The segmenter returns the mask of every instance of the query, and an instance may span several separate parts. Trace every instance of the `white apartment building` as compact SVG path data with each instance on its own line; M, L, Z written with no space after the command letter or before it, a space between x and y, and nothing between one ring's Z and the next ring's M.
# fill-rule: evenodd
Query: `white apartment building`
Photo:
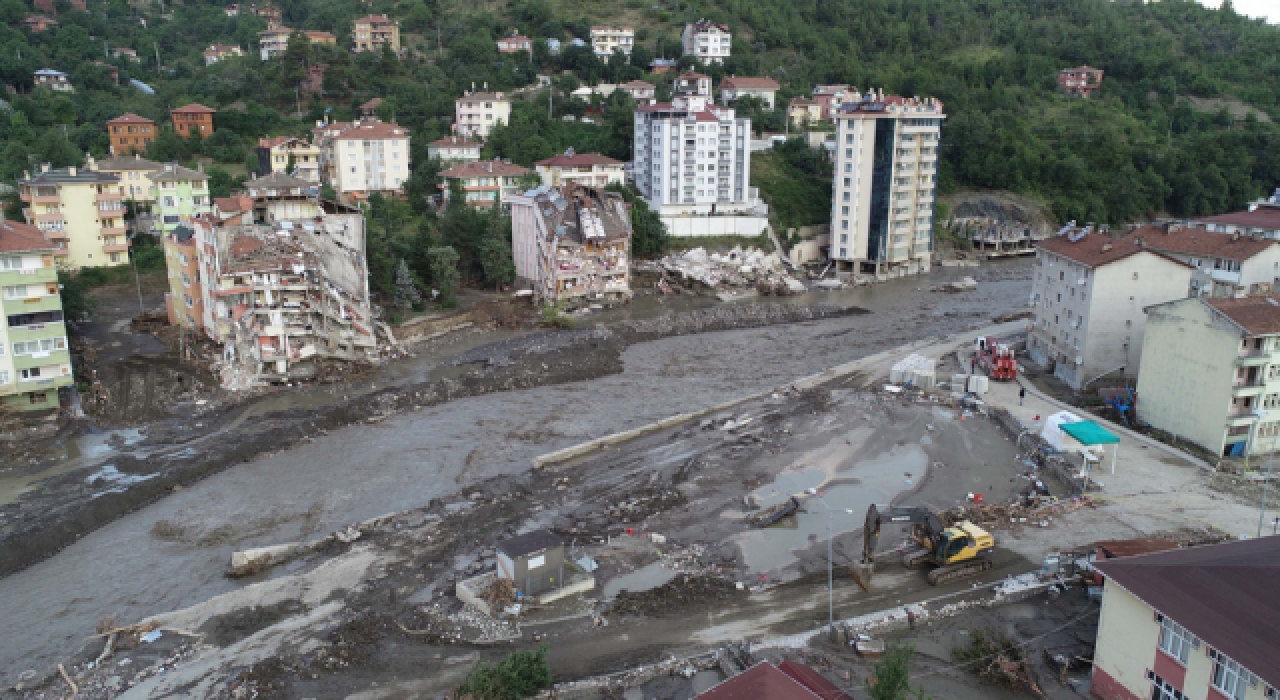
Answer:
M594 52L598 57L606 58L610 56L616 51L620 51L626 55L630 55L634 44L635 30L631 27L611 25L591 26L590 33L590 40Z
M727 25L718 24L702 19L696 22L685 25L681 36L683 55L695 57L705 63L723 63L725 58L729 57L731 52L731 33Z
M293 30L285 27L279 27L258 32L260 53L261 60L265 62L277 56L284 54L287 49L288 41Z
M688 97L636 108L635 116L634 176L636 184L650 206L664 214L706 214L756 210L757 199L749 184L751 123L749 119L737 118L733 109L717 106L704 97Z
M615 303L632 297L629 285L629 246L632 229L630 216L621 195L603 190L570 184L563 187L542 186L510 198L513 254L519 285L532 289L538 302L558 302L571 309L593 303Z
M603 190L608 184L622 184L624 180L624 162L597 153L577 154L570 149L566 153L547 159L536 161L534 165L543 185L554 187L560 187L571 183Z
M1086 229L1073 229L1038 242L1034 281L1030 301L1033 314L1027 347L1031 359L1077 390L1103 375L1137 377L1143 354L1144 308L1187 296L1192 270L1190 266L1169 256Z
M1148 307L1138 384L1137 415L1151 425L1200 446L1214 454L1229 456L1255 455L1275 451L1280 443L1280 374L1280 296L1262 295L1255 296L1182 299Z
M453 126L454 132L468 138L487 138L493 127L500 123L509 123L511 111L511 103L502 93L478 92L470 91L455 100L455 120Z
M1171 222L1141 227L1126 236L1125 240L1168 255L1190 265L1193 269L1188 295L1220 297L1249 294L1270 293L1280 285L1280 241L1265 238L1264 234L1216 233Z
M780 86L775 80L765 77L749 77L727 76L720 81L719 89L721 102L725 104L731 104L740 97L755 97L761 99L768 109L773 109L775 105L775 95Z
M930 270L938 162L938 148L944 107L937 99L888 96L873 88L858 100L846 102L832 113L836 126L830 256L840 274L874 273L877 277L924 273Z
M363 200L372 192L399 192L410 173L409 130L396 124L367 119L350 123L336 122L327 124L321 123L313 132L313 143L321 150L321 170L325 183L329 185L346 201Z
M712 79L706 75L691 71L680 75L674 81L673 89L676 96L685 97L703 97L712 102Z
M640 80L635 80L619 85L617 89L629 94L640 104L644 104L654 100L656 93L656 85Z

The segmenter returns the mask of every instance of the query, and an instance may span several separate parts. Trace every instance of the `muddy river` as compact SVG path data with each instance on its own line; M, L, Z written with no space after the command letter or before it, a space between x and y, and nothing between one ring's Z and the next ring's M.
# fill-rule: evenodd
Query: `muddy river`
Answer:
M786 298L778 303L858 305L873 314L786 326L677 337L633 346L624 353L625 372L587 382L469 398L393 417L377 424L346 427L298 448L260 458L213 476L96 531L51 558L0 581L0 617L5 623L0 645L0 682L11 685L23 669L46 667L90 635L101 616L115 614L123 623L195 603L244 584L221 576L232 550L314 536L345 524L465 492L467 485L488 477L527 471L531 456L753 392L918 338L960 331L1001 314L1025 309L1030 285L1029 260L979 268L939 270L927 278L896 280L871 287ZM611 314L615 317L651 315L668 309L715 303L678 297L659 305L651 298ZM388 381L416 380L438 368L442 358L434 357L390 367ZM930 286L971 274L981 282L977 291L954 295L928 292ZM610 320L604 313L590 320Z

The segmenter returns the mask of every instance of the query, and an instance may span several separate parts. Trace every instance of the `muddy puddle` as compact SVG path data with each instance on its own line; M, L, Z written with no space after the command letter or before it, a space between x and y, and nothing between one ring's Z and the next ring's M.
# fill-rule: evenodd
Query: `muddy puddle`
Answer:
M630 593L638 593L654 589L672 581L679 573L673 570L662 566L660 561L643 566L629 573L618 576L606 582L602 588L604 599L611 600L617 596L619 592L624 590Z
M896 280L864 288L789 297L778 303L858 305L874 312L870 315L755 329L675 337L629 347L623 355L624 372L589 381L468 398L391 417L374 425L353 425L289 450L263 456L210 477L89 534L53 557L0 581L0 618L8 623L0 641L0 682L12 683L23 669L50 665L55 657L73 650L105 614L129 620L190 605L240 586L221 575L233 549L297 540L389 512L418 507L437 497L451 502L470 485L487 478L526 473L532 456L765 389L920 338L960 331L1025 306L1030 276L1009 275L980 285L977 291L959 295L930 294L927 287L976 272L970 269L942 270L925 278ZM846 533L859 527L867 504L904 490L903 472L923 469L877 468L873 461L860 462L841 473L815 459L807 464L823 470L832 507L854 509L857 516L835 515L832 528ZM749 545L754 567L765 569L784 560L793 546L803 546L810 534L825 537L826 513L810 508L778 545ZM583 325L617 316L665 313L684 304L706 304L705 299L645 298L626 308L590 315ZM447 358L422 356L391 367L378 385L421 378ZM160 521L178 526L186 535L182 540L164 540L151 534ZM283 392L277 400L293 408L308 401L335 400L335 392L294 402ZM198 449L216 449L216 438ZM679 449L663 458L679 459Z
M103 431L81 436L68 441L59 457L42 465L32 465L29 470L17 465L12 465L0 470L0 505L10 503L18 499L42 480L88 466L100 464L122 450L139 457L145 457L148 451L135 449L136 445L144 439L144 435L137 429L122 429L110 431Z

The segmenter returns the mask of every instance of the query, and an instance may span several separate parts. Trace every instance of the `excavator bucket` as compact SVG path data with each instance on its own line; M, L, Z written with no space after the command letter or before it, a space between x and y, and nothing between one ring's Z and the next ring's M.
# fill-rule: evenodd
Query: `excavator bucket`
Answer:
M870 592L870 588L871 580L875 564L858 562L854 562L849 565L850 572L853 579L864 591Z

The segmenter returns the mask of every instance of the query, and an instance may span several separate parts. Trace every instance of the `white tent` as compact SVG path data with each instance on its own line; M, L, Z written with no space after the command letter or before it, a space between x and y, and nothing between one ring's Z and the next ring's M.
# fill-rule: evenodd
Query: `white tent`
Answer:
M1080 445L1070 436L1061 430L1060 425L1067 423L1077 422L1083 419L1068 411L1061 411L1047 417L1041 436L1058 451L1074 451L1079 449Z

